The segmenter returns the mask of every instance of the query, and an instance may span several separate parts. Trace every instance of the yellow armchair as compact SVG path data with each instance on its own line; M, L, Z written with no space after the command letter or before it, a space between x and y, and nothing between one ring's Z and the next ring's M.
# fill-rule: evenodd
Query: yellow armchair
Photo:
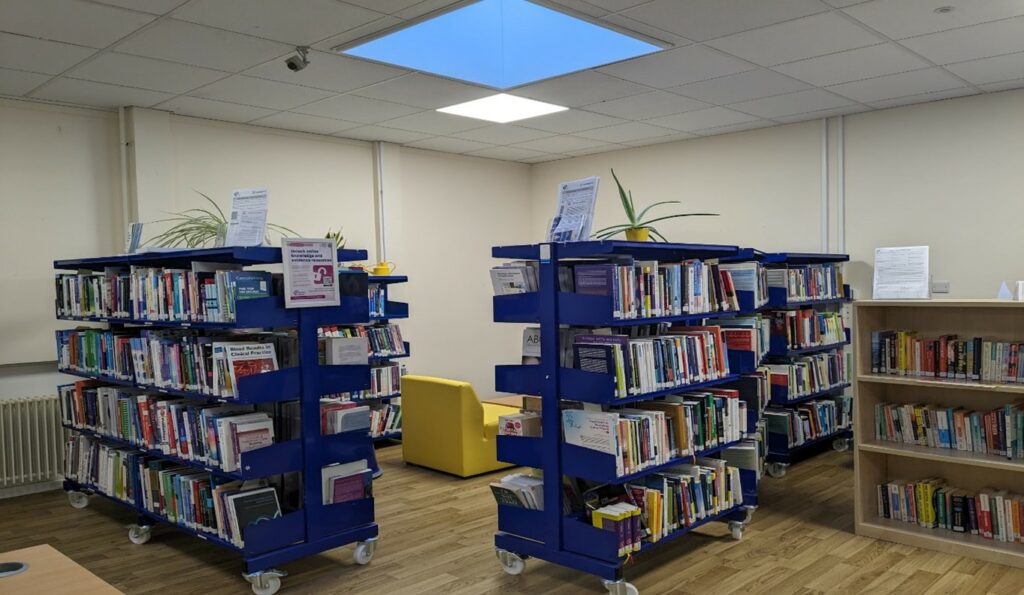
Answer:
M471 384L466 382L415 375L407 375L402 378L402 447L405 462L465 477L476 475L513 466L497 460L496 454L498 416L519 411L514 407L480 402Z

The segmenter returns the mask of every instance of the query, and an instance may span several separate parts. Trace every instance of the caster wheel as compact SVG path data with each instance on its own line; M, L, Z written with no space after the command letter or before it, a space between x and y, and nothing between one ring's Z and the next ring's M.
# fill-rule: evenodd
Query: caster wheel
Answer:
M265 575L253 581L251 585L252 590L255 595L273 595L279 591L281 587L281 578L276 575Z
M525 569L526 562L525 558L515 553L499 549L496 552L505 572L510 575L520 575Z
M835 451L839 452L843 452L849 450L849 440L840 438L833 441L832 446Z
M639 589L632 584L621 580L617 581L606 581L602 581L605 587L608 591L610 595L639 595Z
M357 543L353 555L354 562L359 565L365 565L369 563L374 555L376 540L371 540Z
M87 494L77 491L69 491L68 494L69 502L72 507L76 509L85 509L89 504L89 498Z
M738 540L742 539L745 527L745 523L736 521L729 522L729 528L733 539Z
M766 468L766 471L769 476L775 478L781 478L785 476L787 466L782 463L769 463Z
M128 537L132 544L141 545L147 543L151 537L151 530L149 526L133 525L129 527Z
M754 514L755 509L756 511L756 506L751 506L746 508L745 518L743 522L745 525L750 523Z

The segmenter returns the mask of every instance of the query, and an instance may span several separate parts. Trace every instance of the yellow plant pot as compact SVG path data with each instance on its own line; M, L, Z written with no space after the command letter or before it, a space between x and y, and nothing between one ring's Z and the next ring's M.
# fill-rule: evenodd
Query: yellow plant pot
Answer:
M646 242L649 238L649 228L630 228L625 230L625 234L628 241L639 242Z

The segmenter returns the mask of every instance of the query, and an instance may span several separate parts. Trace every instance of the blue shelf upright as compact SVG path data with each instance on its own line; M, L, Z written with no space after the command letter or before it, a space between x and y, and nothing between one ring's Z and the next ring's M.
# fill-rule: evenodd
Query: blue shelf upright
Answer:
M499 505L495 546L498 557L508 574L519 574L524 568L526 559L532 557L598 576L612 594L621 595L638 592L622 578L627 559L618 554L618 534L594 527L582 514L563 514L563 487L558 478L568 476L605 484L624 484L671 466L693 461L692 455L626 476L617 475L613 456L563 443L560 402L564 400L607 406L654 399L703 387L725 386L741 378L735 373L694 385L616 399L613 376L560 367L559 326L566 324L584 326L627 326L669 322L681 324L734 315L738 312L719 312L687 316L622 320L613 318L611 299L559 291L559 263L567 260L635 257L639 260L681 261L687 259L722 259L738 254L739 247L723 245L591 241L583 242L492 247L492 258L538 260L539 292L494 297L494 321L540 324L541 364L497 366L495 372L496 390L540 396L542 437L497 437L498 458L507 462L542 469L544 478L542 511ZM700 525L715 521L730 523L734 537L739 537L757 503L757 471L741 469L743 504L675 532L655 542L645 542L640 551L648 551L682 536ZM757 364L730 352L730 366L743 373ZM719 444L693 456L711 456L735 444Z
M408 277L403 275L375 276L371 275L368 280L371 286L376 284L380 288L382 299L375 305L371 305L370 319L374 322L380 322L408 318L409 314L409 304L390 299L390 286L408 282ZM391 443L401 441L402 433L400 429L375 436L371 435L374 442L378 444ZM405 355L397 356L374 356L370 361L383 362L409 357L411 353L410 344L405 342ZM394 394L372 399L375 403L390 404L396 404L400 407L400 394Z
M283 573L276 566L349 544L356 544L354 559L364 565L372 559L378 534L373 497L332 504L323 504L321 470L329 465L366 459L373 463L373 442L364 430L322 436L320 424L320 399L322 394L366 390L370 385L370 367L365 365L335 366L318 364L317 328L321 326L369 323L370 319L367 296L343 296L339 307L285 309L281 297L238 301L237 322L209 324L115 318L89 319L123 328L133 327L258 328L296 328L298 333L299 366L239 379L238 399L216 398L197 392L171 390L101 375L87 370L65 370L61 372L138 389L142 393L190 399L200 402L252 404L299 400L302 436L241 454L240 470L228 473L199 461L177 458L80 427L69 426L70 431L84 433L106 443L131 448L147 456L210 473L215 480L242 480L302 472L301 507L283 511L281 516L242 529L244 547L220 538L216 534L174 522L146 507L138 474L132 479L132 499L124 500L103 492L96 486L65 477L64 487L74 508L86 507L89 495L97 494L138 512L138 521L129 530L129 538L138 545L149 540L152 526L160 522L240 554L244 562L246 577L256 594L271 595L279 589ZM106 267L146 266L188 268L193 261L245 265L268 265L281 263L281 250L277 247L201 249L55 261L54 269L103 271ZM366 250L338 250L339 262L367 259Z

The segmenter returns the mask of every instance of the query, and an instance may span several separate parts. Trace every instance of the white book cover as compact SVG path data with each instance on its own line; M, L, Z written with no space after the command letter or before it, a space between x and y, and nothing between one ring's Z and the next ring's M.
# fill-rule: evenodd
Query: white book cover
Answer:
M528 292L530 287L525 268L499 267L494 267L490 271L493 289L495 295L519 294Z
M618 455L617 423L619 418L618 414L598 411L572 410L563 410L562 415L562 424L566 443L614 455Z
M368 338L364 336L350 337L332 337L324 337L325 346L326 364L331 365L367 365L369 356L369 345Z

